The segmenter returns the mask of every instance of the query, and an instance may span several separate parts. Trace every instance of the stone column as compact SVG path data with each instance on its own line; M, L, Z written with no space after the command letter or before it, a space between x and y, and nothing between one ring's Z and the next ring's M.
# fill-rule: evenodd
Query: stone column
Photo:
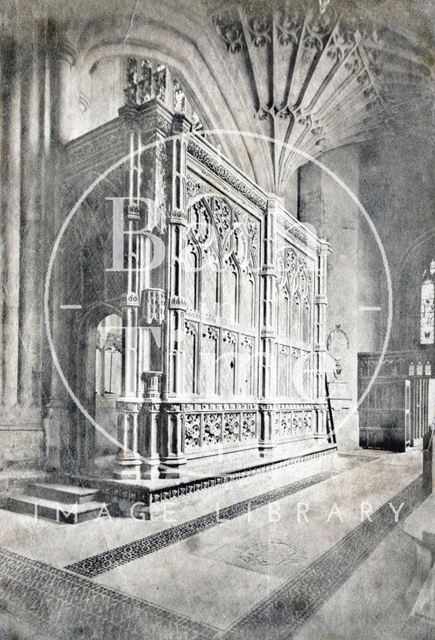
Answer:
M45 185L42 203L46 213L45 222L52 227L52 236L47 238L46 251L48 257L51 253L56 236L61 226L68 204L62 191L63 161L63 142L67 140L66 127L69 126L71 68L75 64L76 54L69 43L63 44L61 37L57 34L48 33L46 37L44 74L45 96L43 120L44 131ZM73 423L72 403L57 371L53 366L50 380L49 399L44 420L46 443L47 467L78 472L81 463L80 449ZM60 366L64 369L68 362L68 343L65 339L65 335L70 335L77 311L62 310L61 305L70 302L67 287L66 261L58 254L53 266L50 290L50 327L54 346ZM43 357L46 362L51 362L51 352L47 349ZM45 275L48 264L44 260L43 270Z
M423 436L423 478L424 488L427 495L435 492L435 449L433 440L435 433L435 417L428 429Z
M5 179L3 193L3 222L4 226L3 239L3 273L2 278L3 300L3 321L2 325L3 335L3 404L9 409L16 406L18 402L18 367L19 321L20 263L20 248L21 236L20 232L21 214L21 103L22 81L22 62L20 58L20 46L11 47L8 74L8 84L9 88L4 106L4 155L7 159Z
M144 372L145 386L143 413L144 428L143 431L143 455L145 459L142 466L142 478L152 480L159 478L159 466L160 462L159 443L160 412L161 408L161 384L162 372Z
M186 166L187 140L181 137L172 141L172 205L169 217L168 242L167 253L169 304L166 343L167 348L165 401L172 402L184 395L184 358L185 312L186 308L185 293L185 276L183 260L186 248L186 233L187 221L185 211ZM178 405L165 406L162 414L161 467L161 477L179 477L179 467L185 464L183 424L179 411L173 408ZM173 121L173 134L187 133L190 124L182 114L175 114Z
M169 218L168 241L168 260L169 280L168 284L169 294L169 310L168 331L167 335L169 359L167 363L167 385L166 392L169 397L178 397L184 393L184 319L186 306L185 293L184 257L186 248L186 233L187 221L185 212L186 164L186 152L187 141L181 137L172 141L172 205ZM173 134L182 134L188 131L190 122L181 114L175 114L173 121Z
M41 263L40 251L42 215L41 211L44 169L44 156L43 152L44 136L44 115L43 111L45 68L39 29L35 27L31 44L26 48L22 76L23 83L22 92L22 184L21 211L20 306L19 382L19 402L24 407L32 407L40 401L40 392L43 289L42 282L44 275Z
M325 366L326 344L326 319L327 297L327 257L330 251L329 243L325 240L321 240L319 246L317 260L317 273L315 293L315 340L314 347L315 369L315 396L318 402L325 402ZM316 430L319 435L326 435L326 424L327 416L326 409L317 410L317 421Z
M6 44L4 39L0 46L0 97L2 105L6 105L8 83L7 82L7 71L6 60L9 55L10 48ZM0 184L4 186L6 178L6 163L4 160L6 156L6 131L2 121L0 121L0 159ZM3 355L4 339L2 327L0 329L0 406L3 402ZM4 193L3 187L0 191L0 233L3 237L4 229L4 224L3 220L4 214ZM3 279L5 246L2 242L2 249L0 252L0 279ZM3 296L0 296L0 317L3 317L3 311L4 305ZM0 31L0 35L5 38L7 33Z
M181 469L187 462L184 451L184 429L183 418L180 405L175 405L165 404L163 410L161 419L163 423L161 450L160 478L179 478L181 474Z
M115 403L118 414L118 441L121 445L115 460L115 477L136 479L140 478L140 467L142 463L139 451L139 414L142 409L143 401L138 388L137 366L138 350L138 319L139 299L136 293L131 292L126 294L123 307L122 322L123 343L122 380L122 397Z
M139 351L141 344L139 322L140 296L142 283L141 272L144 258L142 254L140 189L142 177L142 134L138 124L137 111L133 108L124 112L126 140L130 155L125 172L125 183L127 187L128 199L124 216L124 231L126 235L124 264L127 265L124 276L125 293L122 302L122 393L116 404L118 414L118 440L121 445L115 461L114 477L136 479L140 478L141 457L139 453L139 415L142 410L143 402L140 364L141 360Z
M0 262L2 287L4 292L1 312L3 319L0 340L2 355L0 371L0 420L14 425L13 448L18 458L41 460L43 447L42 416L42 398L48 398L51 375L51 357L43 342L43 289L48 257L51 250L51 239L39 232L46 225L55 231L61 208L56 194L57 182L54 167L59 165L54 142L57 135L57 114L59 103L52 98L59 85L56 61L58 46L54 46L55 34L43 16L38 14L39 7L32 7L32 12L22 21L18 11L9 35L2 34L2 63L7 62L7 67L2 69L2 99L4 118L2 124L2 162L1 231L3 243ZM46 433L46 440L50 447L53 442L52 434Z
M264 249L262 270L261 268L262 303L261 316L262 320L261 329L261 401L259 406L261 422L261 432L259 444L260 455L264 456L272 452L275 445L274 418L275 411L273 402L276 395L276 290L276 218L278 209L282 206L277 196L269 199L264 222L263 243Z
M141 417L141 424L140 451L143 457L142 478L150 480L157 479L159 475L160 454L159 450L160 428L161 393L161 386L163 371L150 369L161 369L161 354L153 353L151 346L151 335L145 341L145 331L150 335L154 330L161 335L167 312L165 291L158 288L149 288L142 291L141 300L140 330L142 337L142 360L140 366L142 372L141 379L145 384L143 410Z
M142 463L138 453L139 423L139 415L142 408L142 403L134 399L129 400L124 397L116 402L116 408L118 415L118 440L121 446L116 457L114 476L120 479L140 479L140 467Z

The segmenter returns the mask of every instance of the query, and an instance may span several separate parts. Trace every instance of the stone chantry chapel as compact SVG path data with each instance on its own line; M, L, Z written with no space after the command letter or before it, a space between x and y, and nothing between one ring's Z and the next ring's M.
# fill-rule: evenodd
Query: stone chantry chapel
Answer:
M110 435L121 444L113 468L115 478L177 478L183 467L202 457L212 469L217 457L235 452L258 450L264 456L286 443L326 438L325 372L326 263L329 245L307 229L283 206L279 199L263 190L223 156L201 131L192 133L192 122L184 112L174 112L170 98L176 99L181 90L163 66L156 72L147 60L127 59L135 101L121 108L118 117L66 145L67 180L63 188L69 206L81 202L58 248L63 263L57 269L59 320L56 345L63 344L64 375L72 380L73 392L85 411L53 407L49 418L48 455L53 466L72 467L85 474L99 452L98 446L108 417ZM105 387L95 394L95 380L106 383L111 371L117 397L114 403L104 405ZM91 174L104 176L85 199L82 195ZM117 372L113 369L114 334L119 333L118 360L121 362ZM136 105L138 95L150 96L157 73L159 94ZM110 411L117 415L117 432L110 433ZM104 178L107 160L118 166ZM104 416L97 428L86 417ZM96 360L96 339L102 344Z
M431 3L324 0L229 1L217 0L75 2L3 0L1 9L0 240L0 589L7 606L0 611L0 628L11 634L41 633L41 638L297 638L331 637L351 619L349 637L373 639L379 618L384 620L384 638L424 640L435 637L434 557L432 513L431 426L435 419L434 45L435 13ZM356 585L381 584L363 624ZM376 579L385 566L405 593L398 615L387 605L395 600L394 589ZM270 505L288 515L265 520ZM337 603L337 588L346 589L346 608ZM399 518L393 508L405 504Z

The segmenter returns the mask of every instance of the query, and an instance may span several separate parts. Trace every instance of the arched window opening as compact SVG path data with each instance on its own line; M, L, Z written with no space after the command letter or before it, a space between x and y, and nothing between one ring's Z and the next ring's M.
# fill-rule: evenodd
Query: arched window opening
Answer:
M97 353L96 370L96 391L98 395L103 396L107 394L120 395L121 391L122 333L121 318L115 314L111 314L103 319L99 324L97 328L97 340L96 349Z

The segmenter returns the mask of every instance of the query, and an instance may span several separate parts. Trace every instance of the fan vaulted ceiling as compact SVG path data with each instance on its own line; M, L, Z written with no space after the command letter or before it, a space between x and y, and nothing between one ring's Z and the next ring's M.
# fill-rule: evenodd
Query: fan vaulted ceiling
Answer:
M228 63L245 87L252 115L260 124L260 132L272 139L268 145L272 165L275 192L282 193L289 176L304 159L295 149L313 156L319 155L322 151L366 138L379 128L402 119L404 110L412 109L413 98L419 99L419 108L424 107L423 96L432 103L432 86L430 74L422 56L397 32L376 20L376 13L370 15L338 5L337 1L300 1L231 3L221 4L214 12L211 20L228 58Z

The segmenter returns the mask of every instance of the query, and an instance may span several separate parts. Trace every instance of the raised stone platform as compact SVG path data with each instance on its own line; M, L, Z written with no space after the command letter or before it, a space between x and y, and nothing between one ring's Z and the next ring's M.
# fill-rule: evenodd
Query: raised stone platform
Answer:
M114 479L109 474L109 469L101 468L97 474L90 476L64 476L62 481L72 485L98 488L99 499L109 504L115 515L129 515L132 504L141 503L135 513L145 518L151 518L154 513L159 513L161 503L222 484L295 464L300 464L319 457L337 454L337 446L321 441L309 441L311 442L291 443L281 446L266 459L259 457L258 451L246 452L232 456L222 456L221 459L191 462L180 478L176 479L136 480Z

